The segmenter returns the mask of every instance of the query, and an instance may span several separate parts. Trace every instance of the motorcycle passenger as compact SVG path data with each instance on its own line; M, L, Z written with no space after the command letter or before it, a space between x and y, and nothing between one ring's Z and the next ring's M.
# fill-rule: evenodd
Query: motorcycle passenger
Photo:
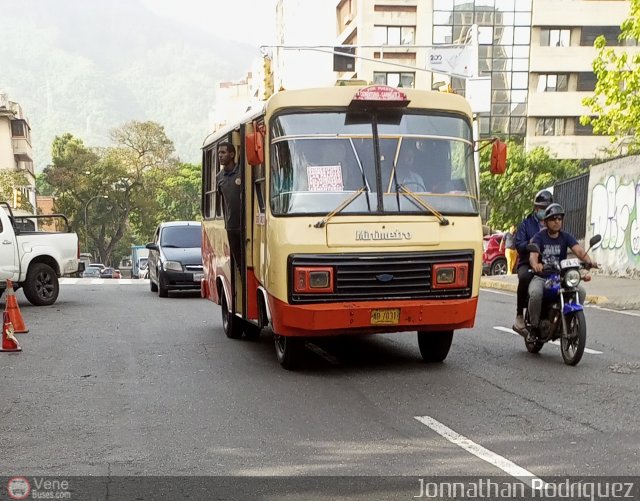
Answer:
M544 222L547 228L537 233L530 242L538 245L540 252L531 252L529 259L530 268L536 273L529 285L529 301L528 310L532 328L537 329L539 323L544 289L545 279L538 274L542 273L544 264L555 264L559 265L561 261L567 258L567 248L570 248L577 258L593 267L597 267L596 263L589 257L584 249L570 233L562 231L563 220L565 213L563 208L560 204L554 203L548 206L544 213ZM583 286L579 283L578 292L580 304L584 304L586 292ZM534 335L530 332L527 337L527 341L535 341Z
M545 210L549 205L553 203L553 197L551 192L547 190L540 190L534 198L534 211L525 218L520 224L516 233L515 240L516 249L518 253L517 270L518 277L517 300L517 312L515 322L512 328L517 332L524 332L525 326L523 311L527 306L529 285L533 276L530 270L529 257L527 246L533 237L544 228L543 220Z

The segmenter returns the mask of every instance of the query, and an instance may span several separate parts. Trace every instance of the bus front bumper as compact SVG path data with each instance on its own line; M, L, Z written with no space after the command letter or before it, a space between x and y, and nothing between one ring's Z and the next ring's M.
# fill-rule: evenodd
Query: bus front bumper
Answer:
M473 327L477 308L477 296L467 299L445 300L431 300L409 301L403 300L382 302L353 302L322 304L291 305L270 296L269 301L273 329L275 333L286 336L329 336L351 334L367 334L412 331L434 331L453 330ZM383 320L391 323L375 324L376 318L381 316L391 317ZM399 312L390 311L389 314L380 315L380 310L399 310Z

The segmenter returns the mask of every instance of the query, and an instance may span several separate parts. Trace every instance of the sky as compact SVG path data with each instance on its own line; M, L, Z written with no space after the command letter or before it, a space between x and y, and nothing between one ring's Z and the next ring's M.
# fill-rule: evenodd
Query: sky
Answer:
M240 41L256 46L273 44L275 39L275 10L276 0L142 0L146 7L161 16L178 20L184 23L230 40Z

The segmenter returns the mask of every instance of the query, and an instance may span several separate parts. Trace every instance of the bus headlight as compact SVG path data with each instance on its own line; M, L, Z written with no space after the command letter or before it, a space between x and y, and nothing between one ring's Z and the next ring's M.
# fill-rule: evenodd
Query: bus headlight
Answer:
M575 269L573 269L566 272L564 276L564 282L566 287L574 288L580 283L581 277L579 271Z
M294 293L328 293L333 292L333 268L323 267L294 267L293 272L294 284Z
M433 289L440 289L463 288L468 287L468 283L469 263L441 263L439 264L434 264L432 268L432 275L431 280Z

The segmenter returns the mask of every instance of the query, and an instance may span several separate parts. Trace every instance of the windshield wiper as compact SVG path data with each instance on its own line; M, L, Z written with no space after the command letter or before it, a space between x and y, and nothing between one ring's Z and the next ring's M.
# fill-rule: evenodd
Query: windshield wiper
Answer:
M339 213L352 203L353 201L357 199L359 195L368 190L367 186L365 185L355 192L335 209L331 212L326 215L323 219L315 223L314 228L323 228L332 217Z
M415 193L407 188L402 184L397 184L397 194L401 193L409 199L414 205L419 206L432 213L439 221L439 225L445 226L450 224L449 220L445 217L431 205L417 196Z

